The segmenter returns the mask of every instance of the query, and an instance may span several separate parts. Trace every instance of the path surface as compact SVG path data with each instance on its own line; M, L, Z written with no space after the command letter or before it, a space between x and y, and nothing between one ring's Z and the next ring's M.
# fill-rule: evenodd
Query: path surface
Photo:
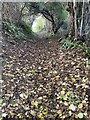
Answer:
M3 78L4 82L3 89L3 96L5 104L3 106L3 115L13 116L24 117L24 118L28 117L35 118L33 117L46 118L62 118L69 117L68 119L74 120L74 116L76 118L80 111L83 113L88 110L88 100L86 95L86 91L87 75L88 73L86 65L86 61L84 53L82 53L82 51L78 49L68 50L63 50L60 45L60 44L57 40L53 39L39 39L35 44L28 42L23 41L17 42L15 42L17 40L10 40L14 42L8 43L4 46L3 47L6 63L5 61L3 72ZM74 106L76 111L72 110L73 108L70 109L70 105L74 105ZM78 104L80 106L81 103L81 107L78 108ZM76 113L74 112L77 111Z

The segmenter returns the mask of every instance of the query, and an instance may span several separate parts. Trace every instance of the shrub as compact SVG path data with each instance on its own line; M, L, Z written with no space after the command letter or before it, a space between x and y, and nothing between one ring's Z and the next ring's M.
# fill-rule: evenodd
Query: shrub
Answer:
M64 39L60 42L62 46L62 47L66 49L72 48L76 48L78 46L79 42L80 41L75 42L77 41L73 41L68 39Z
M68 39L64 39L60 42L62 46L62 48L68 49L71 48L77 48L77 47L82 49L90 59L90 46L89 48L85 42L77 41L73 41Z
M19 38L21 38L25 37L25 36L22 31L22 29L18 27L13 23L7 22L8 21L3 21L3 29L12 34Z
M86 54L90 59L90 47L88 47L86 43L81 43L83 44L78 46L86 53Z
M19 27L21 27L24 33L27 34L31 34L32 32L32 30L30 24L24 22L24 21L20 23L19 22Z

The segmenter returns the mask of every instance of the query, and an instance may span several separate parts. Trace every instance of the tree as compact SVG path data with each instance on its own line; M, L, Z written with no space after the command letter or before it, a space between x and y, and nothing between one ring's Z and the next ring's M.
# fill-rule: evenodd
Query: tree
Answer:
M88 2L86 2L83 0L83 2L75 2L75 0L72 1L74 2L68 2L68 5L67 10L72 17L73 15L72 24L72 25L70 29L71 31L70 30L71 37L72 39L72 35L75 39L78 39L78 35L80 40L81 37L82 39L83 35L87 36L90 32L90 6Z
M31 14L32 11L32 14L36 14L40 13L48 20L52 23L52 30L55 35L59 29L64 22L65 16L68 15L64 12L66 12L63 4L61 3L54 2L50 3L46 2L48 3L37 3L33 2L31 3L27 3L27 7L29 10Z
M76 40L78 35L77 34L78 31L77 30L77 15L76 8L76 4L75 0L73 0L73 4L74 16L74 28L75 34L75 38Z

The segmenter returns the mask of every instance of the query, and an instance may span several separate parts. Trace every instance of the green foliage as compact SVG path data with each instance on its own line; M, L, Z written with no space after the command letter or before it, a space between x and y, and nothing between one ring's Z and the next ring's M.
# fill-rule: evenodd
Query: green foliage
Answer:
M57 2L59 3L55 2L49 2L45 3L41 2L42 3L29 3L28 7L29 5L29 8L27 9L32 10L29 12L33 12L31 13L36 15L40 13L47 19L52 23L52 33L53 31L55 35L59 29L62 25L62 23L63 25L67 16L67 12L65 7L63 3ZM62 22L63 20L63 24Z
M10 33L11 34L16 36L14 37L21 38L26 38L27 36L32 34L32 30L30 25L24 22L18 23L19 24L15 23L11 23L6 21L3 21L3 29Z
M57 23L59 21L57 20L62 20L63 19L64 21L65 17L66 19L67 13L62 3L58 3L57 5L57 2L51 2L53 3L48 3L43 5L53 14L54 17L55 15L55 19Z
M27 23L25 23L24 21L19 24L19 25L22 29L24 33L29 34L33 33L32 32L31 25Z
M90 57L90 47L88 47L86 43L82 43L82 44L78 46L85 52L88 57Z
M75 42L77 41L73 41L68 39L64 39L60 42L62 46L62 47L66 49L72 48L76 48L78 46L79 42L80 41Z
M22 38L26 36L22 33L22 30L13 23L7 22L8 21L3 21L3 26L4 30L5 30L10 33L14 35L18 38Z
M77 48L77 47L82 49L89 58L90 56L90 47L88 47L86 43L82 43L81 41L76 41L72 40L74 41L68 39L64 39L60 42L62 46L62 48L68 49L71 48Z

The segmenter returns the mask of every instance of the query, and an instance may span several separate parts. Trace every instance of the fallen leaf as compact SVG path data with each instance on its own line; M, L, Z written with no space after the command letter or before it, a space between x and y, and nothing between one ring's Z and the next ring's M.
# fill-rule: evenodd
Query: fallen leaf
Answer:
M37 108L38 105L38 101L35 101L34 104Z
M78 116L81 120L84 116L83 115L83 114L84 113L79 113Z
M76 109L76 105L75 107L72 103L69 107L70 110L75 111Z
M79 106L77 107L81 109L83 106L82 102L81 104L77 105Z
M38 116L40 119L43 118L43 114L41 113L39 113Z
M27 99L28 97L29 96L25 93L21 93L20 96L22 99Z

